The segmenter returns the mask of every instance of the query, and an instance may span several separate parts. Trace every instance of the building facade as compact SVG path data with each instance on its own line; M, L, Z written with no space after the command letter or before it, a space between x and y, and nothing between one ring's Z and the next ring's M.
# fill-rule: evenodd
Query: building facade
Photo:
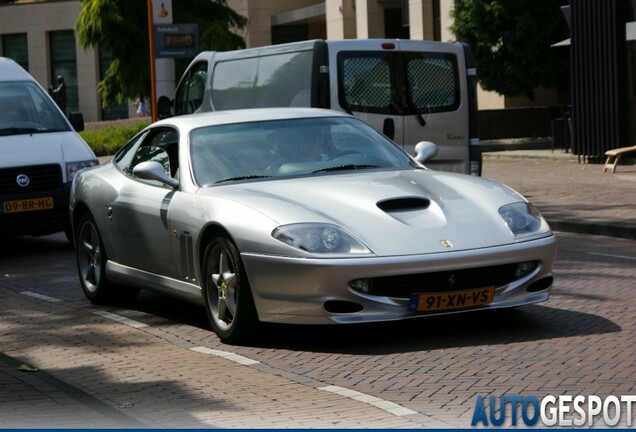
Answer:
M243 34L248 47L319 38L337 39L350 38L394 38L451 41L453 37L449 30L453 0L227 0L228 6L247 18L249 23ZM69 91L69 110L81 111L88 122L136 116L132 104L103 108L96 86L109 63L108 57L97 49L84 49L79 47L73 29L82 5L79 0L16 0L10 4L0 4L0 55L11 57L20 63L45 87L52 85L57 75L63 75ZM529 101L523 98L505 98L496 94L479 91L479 109L495 109L528 105ZM557 97L550 92L538 92L534 105L554 105Z

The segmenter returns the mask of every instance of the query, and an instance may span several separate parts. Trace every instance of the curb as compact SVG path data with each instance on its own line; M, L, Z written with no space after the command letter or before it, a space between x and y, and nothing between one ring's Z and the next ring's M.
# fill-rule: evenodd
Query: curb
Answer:
M573 221L561 220L551 220L550 217L544 214L544 217L547 221L552 231L573 233L604 236L629 240L636 240L636 228L631 228L622 226L602 224L604 225L587 224Z

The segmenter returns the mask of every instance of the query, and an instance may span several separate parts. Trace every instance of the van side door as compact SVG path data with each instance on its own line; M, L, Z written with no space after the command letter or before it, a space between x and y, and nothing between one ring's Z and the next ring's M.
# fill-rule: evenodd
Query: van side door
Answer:
M336 58L330 58L330 62L337 67L337 80L332 80L332 107L353 114L387 136L403 148L404 138L402 96L398 77L395 73L395 64L398 53L390 50L379 50L375 48L371 50L357 49L337 52Z
M451 44L428 44L424 47L421 41L400 41L400 63L396 70L401 71L405 86L404 133L405 150L414 155L414 145L421 141L431 141L439 146L439 155L427 163L427 166L440 170L469 173L469 110L466 71L461 47Z

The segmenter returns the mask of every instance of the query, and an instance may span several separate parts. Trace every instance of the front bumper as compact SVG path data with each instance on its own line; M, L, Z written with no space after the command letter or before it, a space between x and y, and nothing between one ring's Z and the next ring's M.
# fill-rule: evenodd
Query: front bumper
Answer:
M425 315L437 315L483 309L510 307L547 301L552 283L552 268L555 256L556 237L552 236L509 245L474 250L410 256L328 259L306 259L245 253L241 254L251 287L260 321L299 324L321 324L356 323L397 320L419 317L424 314L409 311L409 299L403 296L371 295L352 288L349 283L354 280L480 268L515 263L535 261L538 265L531 272L511 282L496 286L492 302L466 309L432 312ZM413 293L427 291L427 287L413 286Z
M46 198L53 198L53 209L41 210L22 211L14 213L9 213L5 211L0 207L0 234L8 236L27 235L46 235L63 231L70 227L69 210L69 198L71 183L66 183L58 190L19 195L10 195L0 197L0 206L4 203L8 201L15 201L36 200Z

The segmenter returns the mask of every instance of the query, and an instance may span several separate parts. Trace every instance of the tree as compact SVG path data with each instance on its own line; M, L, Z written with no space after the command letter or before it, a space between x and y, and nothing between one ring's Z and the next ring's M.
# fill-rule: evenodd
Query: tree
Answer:
M451 30L459 41L466 42L473 48L478 72L477 76L482 88L510 97L524 95L533 100L536 87L556 88L561 99L567 99L569 84L569 60L567 50L550 46L555 43L568 37L569 33L566 22L559 6L569 3L565 0L456 0L451 13L454 21Z
M138 96L150 94L151 85L149 51L147 0L81 0L82 8L75 24L79 43L83 48L98 47L110 55L112 61L98 85L98 89L104 106L121 103ZM246 47L242 37L232 32L231 28L244 29L248 20L228 7L225 0L177 0L173 2L174 23L197 23L199 27L199 45L201 50L213 50L222 51Z

